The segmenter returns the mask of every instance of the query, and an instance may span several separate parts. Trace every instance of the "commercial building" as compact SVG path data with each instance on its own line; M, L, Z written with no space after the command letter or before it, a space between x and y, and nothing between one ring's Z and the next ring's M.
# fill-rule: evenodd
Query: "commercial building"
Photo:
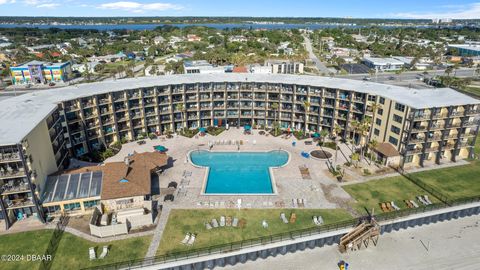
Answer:
M285 60L266 60L265 62L265 66L269 67L271 69L271 73L276 74L300 74L304 73L304 64L300 62L297 62Z
M194 61L184 61L184 73L187 74L210 74L225 73L227 67L223 66L215 66L209 63L208 61L204 60L198 60Z
M480 115L480 101L449 88L419 89L337 78L272 74L221 73L217 74L195 74L125 79L77 85L22 95L0 102L0 161L1 213L7 227L18 218L31 215L43 216L39 198L47 188L46 177L67 166L69 156L80 156L118 141L140 139L150 132L159 134L181 129L184 125L188 128L204 127L227 123L231 126L263 126L272 127L276 118L282 128L315 132L323 129L334 133L334 127L339 126L341 130L340 136L361 141L350 122L370 118L372 122L370 133L372 138L381 143L390 143L400 156L396 159L403 168L415 165L439 164L443 162L473 157L473 149L479 128L475 118ZM184 111L179 111L177 104L183 104ZM272 104L279 104L278 109L273 109ZM103 180L107 173L103 171Z
M70 62L56 63L50 63L38 61L31 61L21 65L10 68L11 72L12 82L14 84L45 84L51 82L64 82L69 80L72 71Z
M473 44L449 44L448 47L450 49L454 49L458 50L458 55L461 56L480 56L480 44L476 43L471 43Z
M374 69L381 72L386 71L394 71L399 70L404 66L404 62L401 61L393 58L388 58L368 57L364 57L362 61L365 65L372 69Z

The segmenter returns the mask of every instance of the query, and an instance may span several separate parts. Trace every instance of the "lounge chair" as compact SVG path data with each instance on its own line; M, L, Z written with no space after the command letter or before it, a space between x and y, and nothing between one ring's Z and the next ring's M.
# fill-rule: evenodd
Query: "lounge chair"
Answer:
M296 199L292 199L292 202L293 208L297 208L297 203Z
M211 223L213 227L214 228L218 228L219 226L218 221L216 219L212 219Z
M397 211L401 209L399 207L395 205L394 201L392 201L390 202L392 207L393 207L393 209Z
M408 200L404 200L405 205L409 208L414 208L413 204Z
M288 224L288 220L285 215L286 214L282 212L280 216L280 217L285 224Z
M417 199L424 205L428 205L428 203L424 200L422 196L417 196Z
M323 216L318 216L317 218L319 225L322 225L324 222L323 218L321 217Z
M419 206L414 200L409 200L412 205L416 208L420 207Z
M208 222L206 222L205 225L207 230L211 230L212 229L212 225Z
M304 204L303 199L297 199L298 205L298 207L303 207L301 208L305 207Z
M238 218L236 217L235 216L232 223L232 227L237 227L239 222Z
M99 257L99 259L102 259L106 257L108 253L109 249L108 246L103 246L103 248L102 252Z
M385 203L387 208L388 208L389 211L394 211L394 209L391 205L390 202L387 202Z
M89 259L91 260L95 260L96 258L95 248L94 247L90 247L89 250Z
M318 226L321 224L318 222L317 216L313 216L313 223Z
M433 203L429 200L428 195L423 195L424 200L430 205L431 204Z
M184 236L186 237L181 241L181 244L185 244L184 245L188 243L188 242L191 237L190 233L188 233Z
M194 235L193 233L187 243L187 245L191 246L192 245L194 244L196 237L195 233Z
M296 214L294 213L292 213L290 217L290 223L295 223L296 221Z
M229 215L226 219L226 226L230 226L228 227L232 226L232 217L230 216Z
M226 216L221 216L220 219L220 226L223 227L224 227L226 222L225 217Z
M381 210L384 212L389 212L389 210L386 205L385 202L381 202L383 203L380 203Z

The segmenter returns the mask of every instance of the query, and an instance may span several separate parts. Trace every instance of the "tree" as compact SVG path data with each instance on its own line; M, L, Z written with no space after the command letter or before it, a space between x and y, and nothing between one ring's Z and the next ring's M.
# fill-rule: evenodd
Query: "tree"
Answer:
M342 129L341 128L341 127L337 124L336 123L333 129L335 134L335 163L337 162L338 152L338 142L339 134L340 134Z
M371 149L369 150L374 151L378 145L378 141L374 139L375 140L370 140L372 141L368 142L368 149ZM373 161L376 161L376 158L374 158L375 160Z
M125 66L122 64L118 66L117 69L117 73L119 74L119 78L123 78L122 77L125 71Z
M328 130L324 129L323 128L320 132L320 136L322 144L324 143L325 139L329 134Z
M446 73L449 78L451 76L449 75L453 72L454 68L453 66L449 66L445 69L445 73Z
M278 136L278 132L277 117L277 111L279 107L278 103L273 103L272 102L271 107L274 111L274 130L275 136Z
M380 104L375 101L372 105L371 103L372 114L373 113L371 122L372 121L373 123L373 118L374 120L378 111L378 109L380 109L382 108L381 104ZM367 140L367 142L369 142L372 134L373 129L373 125L370 125L369 128L369 132Z

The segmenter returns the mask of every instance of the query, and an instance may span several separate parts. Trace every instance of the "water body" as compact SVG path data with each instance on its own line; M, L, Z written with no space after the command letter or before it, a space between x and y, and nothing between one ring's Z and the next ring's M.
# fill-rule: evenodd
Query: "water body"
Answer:
M93 25L54 25L40 24L36 25L26 24L0 24L0 28L18 28L23 27L45 29L53 28L66 29L81 29L85 30L92 29L101 31L120 30L124 29L129 30L151 30L156 28L156 27L169 25L181 28L196 26L201 26L213 28L221 30L234 28L249 29L303 29L307 28L313 30L319 29L340 28L349 28L354 29L372 27L367 25L359 25L315 24L258 24L236 23L227 23L223 24L219 23L207 23L203 24L115 24ZM419 25L415 28L424 28L435 27L437 26ZM378 26L384 28L391 28L404 27L406 26Z
M210 194L269 194L273 193L273 189L269 171L269 167L278 167L284 165L288 161L289 155L287 152L278 150L267 152L213 152L201 151L193 151L190 156L192 162L197 165L210 168L206 186L205 193Z

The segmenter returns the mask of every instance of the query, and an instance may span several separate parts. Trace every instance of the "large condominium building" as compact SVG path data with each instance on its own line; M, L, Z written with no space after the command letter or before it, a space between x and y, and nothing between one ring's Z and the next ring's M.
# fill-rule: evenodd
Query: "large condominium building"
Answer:
M480 113L480 101L447 88L433 89L415 89L369 82L323 77L269 74L223 74L196 74L127 79L78 85L22 95L0 102L0 196L1 216L8 226L19 216L37 213L42 219L42 208L38 199L45 189L45 178L68 164L68 156L80 156L118 141L131 140L144 137L149 133L160 133L177 130L185 126L189 128L204 127L227 123L231 126L247 125L272 127L276 118L282 128L310 131L328 130L333 133L336 126L341 128L340 136L360 139L351 124L353 120L360 121L366 118L372 118L371 137L381 143L391 144L400 154L400 166L438 164L446 160L454 161L472 156L479 124L474 120Z
M11 72L12 82L14 84L43 84L51 82L64 82L68 80L71 73L71 62L57 63L50 63L38 61L31 61L21 65L10 68Z

